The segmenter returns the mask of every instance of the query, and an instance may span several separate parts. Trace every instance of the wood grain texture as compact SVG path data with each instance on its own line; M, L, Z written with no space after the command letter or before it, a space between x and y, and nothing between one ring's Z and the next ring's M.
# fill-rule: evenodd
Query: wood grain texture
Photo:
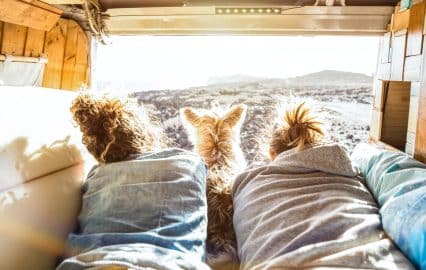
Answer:
M423 60L423 56L421 55L417 55L413 56L410 56L405 58L404 74L403 75L404 81L418 82L421 78L422 64Z
M53 29L47 33L45 43L45 53L48 58L48 62L46 66L42 85L45 87L55 88L60 89L61 87L62 73L66 40L67 30L68 25L67 20L60 19Z
M4 24L1 20L0 22L0 53L1 51L2 40L3 34L3 30Z
M395 36L393 37L392 48L392 62L391 69L390 80L395 81L402 81L403 79L404 67L405 60L406 46L406 34L402 34L404 35Z
M377 110L373 109L371 117L370 128L370 139L373 141L379 141L381 138L381 125L382 121L383 113Z
M373 104L374 110L376 110L382 112L383 112L384 106L385 98L387 94L386 92L388 88L389 81L377 80L374 83L373 87L374 95L374 106Z
M400 12L396 12L393 17L393 20L392 31L395 32L405 29L408 29L409 25L410 15L410 9L407 9L407 10Z
M19 55L23 55L24 53L26 39L27 31L27 27L22 26L8 23L5 23L3 29L3 40L1 48L1 53L4 54Z
M34 6L39 7L43 9L47 10L60 15L63 13L62 9L61 9L50 4L46 1L32 0L20 0L20 1L29 3L30 4Z
M407 36L407 51L406 56L420 55L422 53L423 37L424 22L425 16L425 2L423 1L413 5L410 10L410 15L408 31Z
M414 156L417 159L421 161L426 163L426 119L422 118L419 117L418 121L417 130L420 131L416 133L415 151ZM426 104L423 105L426 106Z
M44 44L46 32L41 30L39 30L32 28L28 28L26 42L25 47L24 56L35 57L39 57L43 54L44 48Z
M376 75L378 79L383 80L390 80L391 72L391 63L386 63L382 64L379 64L378 66L377 75Z
M90 55L89 51L90 47L89 41L85 32L80 29L78 33L77 47L76 62L75 64L71 89L77 90L84 86L88 86L90 82L89 83L89 78L90 73L89 72L90 68L89 61L89 55Z
M45 0L43 1L49 4L56 5L61 5L63 4L70 5L83 4L84 2L84 0Z
M390 63L391 58L390 57L391 43L392 37L392 33L390 32L383 34L382 40L380 52L380 63Z
M408 119L410 103L410 83L404 82L397 82L391 81L388 86L387 95L385 99L385 102L381 127L381 141L382 141L404 152L406 145L407 135Z
M46 55L48 59L45 69L42 86L52 88L72 90L77 90L84 86L88 86L90 82L90 73L86 72L90 70L89 51L89 40L86 34L75 21L67 19L61 19L52 30L48 32L36 29L9 23L0 22L0 54L11 54L14 56L37 57L36 58ZM29 2L36 0L24 0Z
M72 84L76 62L77 47L78 37L78 32L80 28L76 22L70 20L67 23L67 31L65 47L63 63L62 75L61 84L61 89L72 89Z
M6 22L28 27L30 27L45 31L50 30L60 17L60 13L53 12L43 7L38 6L34 4L23 1L17 0L0 0L0 20Z

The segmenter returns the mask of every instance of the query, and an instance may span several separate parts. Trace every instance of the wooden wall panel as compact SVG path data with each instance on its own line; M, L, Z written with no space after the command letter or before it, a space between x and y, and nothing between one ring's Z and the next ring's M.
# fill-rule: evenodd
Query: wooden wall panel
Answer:
M370 139L373 141L379 141L381 137L381 126L383 114L382 112L375 109L373 109L371 117L370 130Z
M0 52L3 54L11 54L15 56L22 56L39 57L44 54L49 60L45 67L43 82L43 87L72 90L77 90L84 86L89 86L89 75L88 70L90 70L89 53L89 40L86 34L74 20L60 19L52 29L47 32L13 24L0 22ZM29 2L34 0L25 0Z
M404 76L404 81L416 82L420 81L421 77L422 65L422 55L415 55L417 56L412 56L406 57L405 62L404 71L403 78Z
M392 82L389 83L385 102L382 122L381 135L381 141L382 141L390 145L403 151L405 150L407 139L407 133L410 97L410 83L400 82Z
M380 52L381 50L380 59L380 63L390 63L391 58L390 57L390 49L391 47L392 33L390 32L383 34L381 46Z
M88 86L90 82L89 62L90 52L89 53L90 45L87 36L84 32L80 31L78 34L77 46L76 59L75 66L73 70L73 77L71 89L77 89L81 87L81 82L85 82Z
M406 33L402 31L403 32L397 33L396 33L393 39L392 46L392 58L391 71L390 80L395 81L402 81L403 79L404 67L405 60L406 46Z
M52 27L58 20L62 14L62 10L59 9L37 0L28 0L24 1L16 0L0 0L0 20L6 22L10 23L34 28L45 31L49 31Z
M1 20L0 22L0 52L1 50L2 39L3 33L3 26L4 24Z
M71 89L72 85L73 75L73 70L75 67L77 48L78 37L78 33L79 27L77 23L73 21L67 21L67 30L65 47L64 54L62 74L61 87L63 89Z
M425 163L426 163L426 131L425 133L426 127L426 119L420 118L419 117L417 129L423 132L417 132L416 136L415 149L414 157L419 160ZM426 106L426 104L423 105Z
M39 30L32 28L28 28L25 47L24 55L26 56L33 57L39 57L43 54L44 48L44 44L46 32L41 30Z
M7 23L5 23L3 29L3 40L1 48L1 54L21 55L25 54L24 53L25 45L27 30L28 28L23 26Z
M46 66L43 81L43 86L53 88L61 89L62 70L64 61L65 44L66 40L67 30L67 21L61 18L56 25L47 33L45 41L45 52L48 58L48 62Z
M409 25L410 13L410 9L400 12L396 12L393 16L393 20L392 31L396 32L401 30L408 29Z
M383 63L385 64L380 64L378 65L377 74L377 79L382 80L390 80L391 72L391 63Z
M376 110L382 112L383 112L385 100L385 98L387 94L386 92L388 88L389 81L377 80L374 82L373 89L375 98L374 99L374 105L373 103L374 110Z
M422 54L423 37L423 33L425 14L425 1L413 5L410 10L410 17L407 38L407 56L418 55Z

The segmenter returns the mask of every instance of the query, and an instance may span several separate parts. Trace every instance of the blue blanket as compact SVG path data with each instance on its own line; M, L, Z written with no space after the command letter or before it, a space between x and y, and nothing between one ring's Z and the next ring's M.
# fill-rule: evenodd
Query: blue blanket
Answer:
M150 268L157 269L209 269L204 263L207 216L207 208L205 195L206 181L206 167L200 158L193 153L178 149L169 149L159 152L146 154L133 160L108 164L92 169L83 188L83 203L79 221L80 229L78 233L69 236L69 252L72 257L61 263L58 269L83 269L87 267L112 265L128 267L134 269Z
M373 193L380 206L380 212L384 229L400 248L411 260L415 265L421 269L426 269L426 165L409 157L405 153L379 150L364 144L360 144L355 150L351 158L355 162L366 179L369 187Z

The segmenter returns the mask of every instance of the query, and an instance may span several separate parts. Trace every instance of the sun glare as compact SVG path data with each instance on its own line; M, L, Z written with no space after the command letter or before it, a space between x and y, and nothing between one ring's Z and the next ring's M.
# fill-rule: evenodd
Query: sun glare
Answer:
M379 44L379 37L327 36L128 36L126 37L113 37L110 46L98 46L94 77L95 87L102 90L128 91L143 90L180 89L195 86L202 86L208 84L210 78L229 76L237 74L251 76L259 78L287 78L325 70L335 70L362 73L370 75L375 71Z

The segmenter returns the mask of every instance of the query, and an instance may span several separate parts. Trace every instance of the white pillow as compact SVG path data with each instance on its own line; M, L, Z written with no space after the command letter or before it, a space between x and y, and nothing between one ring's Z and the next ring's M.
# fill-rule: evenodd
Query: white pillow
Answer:
M82 144L80 131L73 124L71 114L69 110L72 100L77 96L75 92L29 87L0 87L0 191L65 168L81 163L85 160L93 161Z

